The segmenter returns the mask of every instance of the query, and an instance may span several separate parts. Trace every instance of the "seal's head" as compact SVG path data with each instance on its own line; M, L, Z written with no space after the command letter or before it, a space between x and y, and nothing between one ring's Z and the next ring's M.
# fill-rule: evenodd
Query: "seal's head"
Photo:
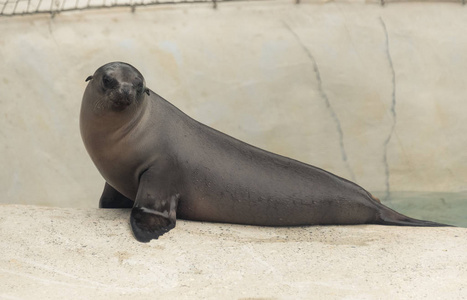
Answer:
M94 99L95 103L94 104L95 109L110 109L114 111L121 111L134 104L136 104L141 101L145 93L149 95L150 93L148 88L146 88L144 78L138 70L129 64L121 62L112 62L102 66L92 75L87 77L86 81L90 81L87 88L92 88L93 92L96 93Z

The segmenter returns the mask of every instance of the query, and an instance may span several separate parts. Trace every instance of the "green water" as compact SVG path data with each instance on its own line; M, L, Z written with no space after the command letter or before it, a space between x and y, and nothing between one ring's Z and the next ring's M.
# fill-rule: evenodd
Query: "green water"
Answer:
M467 192L453 193L425 192L393 192L389 193L389 198L385 193L375 192L373 194L380 199L383 204L401 213L414 218L432 221L462 227L467 227Z

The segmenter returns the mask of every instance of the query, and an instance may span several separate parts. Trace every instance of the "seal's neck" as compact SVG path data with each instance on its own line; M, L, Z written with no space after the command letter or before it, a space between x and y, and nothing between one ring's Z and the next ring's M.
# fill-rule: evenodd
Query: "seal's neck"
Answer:
M84 141L89 140L100 140L103 142L109 139L119 139L133 131L143 122L148 118L148 112L149 101L148 96L144 95L138 103L133 103L122 111L114 111L110 109L96 109L94 103L87 103L83 102L80 115L80 127L82 136Z
M109 112L109 114L105 116L105 119L108 119L109 123L112 122L112 125L115 126L111 131L115 133L123 136L128 134L133 131L139 126L146 122L149 117L149 102L146 96L143 96L143 99L138 103L134 103L123 111L119 112Z

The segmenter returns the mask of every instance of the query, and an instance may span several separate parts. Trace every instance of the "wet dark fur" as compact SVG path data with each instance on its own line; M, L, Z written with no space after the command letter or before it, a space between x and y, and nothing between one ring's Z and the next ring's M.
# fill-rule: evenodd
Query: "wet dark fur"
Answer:
M176 217L192 220L274 226L349 224L362 224L366 223L409 226L448 226L428 221L418 220L403 215L383 205L360 186L319 168L256 148L195 121L158 95L146 88L143 76L133 67L124 63L115 62L102 66L91 76L83 98L80 123L83 140L91 157L106 181L106 185L100 201L100 207L132 207L131 224L135 237L144 243L157 238L175 226Z

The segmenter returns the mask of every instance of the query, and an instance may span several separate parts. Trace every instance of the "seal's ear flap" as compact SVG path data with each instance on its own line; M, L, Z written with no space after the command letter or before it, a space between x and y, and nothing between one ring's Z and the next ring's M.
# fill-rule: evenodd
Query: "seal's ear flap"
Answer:
M93 78L92 74L91 76L88 76L85 81L85 82L89 81L93 79Z
M148 95L150 95L150 90L147 88L145 88L144 92Z

